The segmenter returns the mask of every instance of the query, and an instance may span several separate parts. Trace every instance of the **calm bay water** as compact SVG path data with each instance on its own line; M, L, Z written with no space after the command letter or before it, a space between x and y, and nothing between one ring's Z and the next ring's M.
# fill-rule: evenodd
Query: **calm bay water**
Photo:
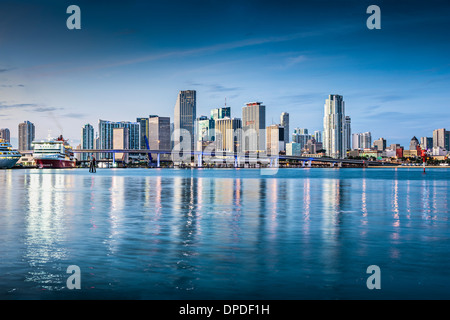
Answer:
M196 170L158 169L98 169L96 174L90 174L87 169L51 170L0 170L0 299L441 299L450 299L450 256L449 187L450 169L429 169L425 175L418 169L280 169L276 175L261 175L258 169L200 169ZM67 268L71 264L81 268L81 290L66 289ZM381 290L369 290L366 285L368 265L378 265L381 270Z

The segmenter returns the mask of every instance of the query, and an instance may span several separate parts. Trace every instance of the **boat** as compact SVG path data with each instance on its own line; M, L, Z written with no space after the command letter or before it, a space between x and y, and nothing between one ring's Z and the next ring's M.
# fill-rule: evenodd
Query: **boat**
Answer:
M6 140L0 139L0 169L8 169L14 167L14 166L18 161L20 159L21 155L17 150L13 150L12 145L8 142Z
M52 140L50 139L46 141L38 141L32 142L33 148L33 157L37 167L40 168L74 168L76 164L72 147L69 145L68 140L64 140L63 136L61 135L57 138Z

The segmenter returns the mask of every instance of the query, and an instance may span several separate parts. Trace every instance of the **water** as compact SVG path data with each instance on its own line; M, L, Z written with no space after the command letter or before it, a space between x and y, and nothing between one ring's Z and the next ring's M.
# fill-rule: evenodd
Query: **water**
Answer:
M197 170L157 169L98 169L96 174L89 174L88 169L50 170L0 170L0 299L450 299L450 258L449 187L450 169L429 169L425 175L418 169L280 169L276 175L261 175L259 169L201 169ZM378 265L381 270L381 290L369 290L366 285L368 265ZM66 285L69 265L78 265L81 271L81 290L69 290Z

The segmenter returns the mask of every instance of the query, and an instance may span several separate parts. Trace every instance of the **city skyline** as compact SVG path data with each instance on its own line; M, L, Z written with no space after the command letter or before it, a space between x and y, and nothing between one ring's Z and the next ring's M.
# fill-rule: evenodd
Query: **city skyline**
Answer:
M0 127L10 128L13 145L17 145L17 124L26 120L36 123L36 139L46 138L49 129L54 137L62 134L70 139L73 145L80 143L79 131L84 122L93 124L106 116L112 121L133 121L140 115L156 114L174 119L173 109L178 91L182 89L197 90L197 115L207 114L211 108L224 105L225 98L232 111L232 117L240 117L240 109L247 101L263 101L267 107L267 124L284 112L290 113L290 127L308 127L311 131L321 129L323 100L330 94L344 95L354 132L371 132L374 139L385 137L389 142L408 146L411 137L431 136L433 129L449 127L450 113L445 109L447 87L450 81L450 68L445 56L449 46L447 33L449 7L438 1L431 1L425 5L417 1L380 2L382 17L382 30L368 30L366 25L368 1L317 2L313 3L255 1L218 3L199 1L189 5L178 1L173 7L160 3L145 4L137 2L126 4L112 1L107 5L78 1L82 14L82 30L68 31L65 25L66 4L44 1L37 5L28 0L14 3L0 5L0 19L3 31L0 35ZM186 14L196 18L188 21L182 19ZM226 26L216 21L227 21Z

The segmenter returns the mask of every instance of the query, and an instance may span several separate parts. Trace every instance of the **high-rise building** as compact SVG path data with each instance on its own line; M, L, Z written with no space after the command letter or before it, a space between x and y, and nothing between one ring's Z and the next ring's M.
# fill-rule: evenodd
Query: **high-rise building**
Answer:
M280 118L280 125L284 127L284 139L285 145L287 142L288 144L290 139L289 136L290 132L289 121L289 113L285 112L282 112Z
M140 139L139 137L140 143L140 149L147 149L147 144L149 135L148 122L149 124L149 119L148 117L146 118L137 118L136 122L139 123L140 129L140 135L139 133ZM147 142L146 140L147 138Z
M417 150L417 148L420 144L417 138L415 136L411 139L410 143L410 147L409 150Z
M345 151L351 150L352 145L351 126L351 119L349 116L345 116L344 129L344 136L345 148L344 146Z
M251 103L247 103L242 109L242 124L245 136L244 142L244 150L254 152L264 152L266 147L265 141L266 141L265 129L266 129L265 121L266 107L260 102L253 102Z
M309 132L308 129L304 128L296 128L295 127L294 132L292 135L292 142L298 143L300 145L300 149L304 149L307 143L312 137L308 132Z
M346 158L347 144L348 140L346 135L348 134L348 123L345 117L345 104L342 95L329 95L329 96L324 105L324 118L323 122L324 126L323 135L323 147L326 151L327 156L334 158Z
M443 128L441 129L437 129L433 131L433 147L440 147L448 151L449 151L450 147L450 131L446 131L446 130L447 129Z
M81 132L81 149L87 150L92 149L94 149L94 130L93 126L89 124L86 124L82 127ZM90 155L87 153L82 153L80 156L81 160L82 160L86 161Z
M352 134L352 143L351 145L353 150L360 150L367 149L371 148L372 145L371 132L366 132L364 133L358 133Z
M32 142L34 141L35 137L35 128L34 124L28 121L19 124L18 131L19 129L18 145L19 143L19 151L27 151L32 150Z
M4 128L0 129L0 139L2 139L9 143L10 143L10 130L7 128Z
M205 147L215 140L215 120L206 116L202 116L196 119L196 150L199 151L203 150Z
M211 119L215 120L220 119L227 118L225 117L231 118L231 111L230 107L223 107L221 108L216 108L211 110Z
M113 129L118 128L128 128L128 140L129 138L128 147L130 149L139 149L140 145L139 141L140 129L139 123L135 122L121 121L123 122L116 122L101 120L99 120L98 127L100 149L113 149ZM112 153L101 153L99 156L100 159L112 159Z
M171 150L170 131L170 117L164 117L154 116L149 118L148 124L148 128L149 134L148 136L149 146L151 150Z
M127 127L116 127L118 128L113 128L113 149L119 150L130 149L129 144L129 128ZM121 161L125 163L128 163L129 155L128 153L115 153L115 157L114 157L116 161Z
M320 150L322 150L323 146L321 142L317 142L313 136L306 144L306 145L304 148L306 153L309 154L315 154Z
M379 138L373 142L373 146L376 150L381 151L382 151L386 150L386 146L387 144L386 139L382 138Z
M280 125L276 124L275 124L268 126L266 129L266 144L267 142L266 150L268 155L279 155L280 151L284 151L285 150L285 146L284 139L285 138L284 131L284 127Z
M420 141L420 145L423 150L431 150L433 147L433 138L431 137L421 137Z
M241 152L242 150L241 142L242 136L242 123L241 119L237 118L224 118L215 120L215 142L217 151L236 152Z
M174 110L174 132L178 132L174 137L174 148L177 150L181 150L182 135L183 133L179 130L187 130L190 135L190 150L194 150L194 128L196 116L196 90L187 90L185 91L180 91L178 95ZM187 146L185 144L184 150Z
M323 142L322 137L322 131L314 131L314 137L316 141L317 142L323 143L321 142Z
M289 156L301 156L301 152L302 148L301 148L300 144L299 144L295 142L291 142L286 144L286 155Z

